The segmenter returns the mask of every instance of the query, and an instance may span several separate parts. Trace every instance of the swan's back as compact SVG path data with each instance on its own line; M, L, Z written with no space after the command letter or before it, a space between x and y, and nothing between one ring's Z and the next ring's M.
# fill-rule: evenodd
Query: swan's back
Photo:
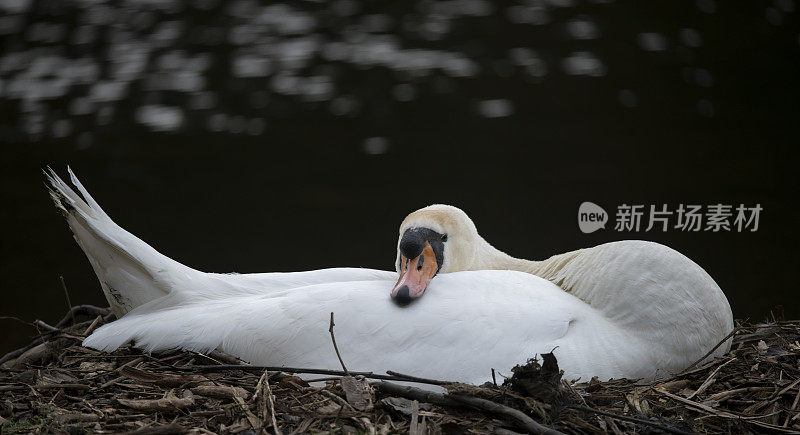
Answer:
M727 298L713 279L705 270L690 259L672 248L654 242L629 240L608 243L555 256L542 262L543 267L537 273L594 307L613 323L630 331L645 339L654 341L678 362L684 361L684 355L693 355L700 351L698 358L710 350L733 329L733 318ZM721 355L729 350L730 341L718 349L711 357Z

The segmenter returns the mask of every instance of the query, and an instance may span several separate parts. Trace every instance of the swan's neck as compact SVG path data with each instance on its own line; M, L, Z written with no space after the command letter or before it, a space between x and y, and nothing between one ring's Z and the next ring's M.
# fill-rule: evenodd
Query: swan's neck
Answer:
M513 257L495 248L483 239L479 241L478 256L472 268L474 270L484 270L488 269L499 270L513 270L533 274L539 276L547 271L549 261L553 258L542 261L529 260Z
M572 284L565 281L564 267L574 259L580 255L584 250L577 250L554 256L541 261L522 259L513 257L495 248L483 240L481 240L480 259L477 269L514 270L532 274L548 280L559 286L564 290L569 292L573 292ZM582 299L586 296L580 290L575 294Z
M542 269L542 262L538 261L522 259L513 257L500 251L495 256L491 269L506 270L514 270L532 274L539 275L539 273Z
M559 269L559 263L569 259L560 257L570 256L570 258L574 256L573 252L568 253L551 257L546 260L539 261L513 257L485 242L479 251L480 253L479 266L474 269L515 270L532 274L549 280L548 275L552 275L555 270Z

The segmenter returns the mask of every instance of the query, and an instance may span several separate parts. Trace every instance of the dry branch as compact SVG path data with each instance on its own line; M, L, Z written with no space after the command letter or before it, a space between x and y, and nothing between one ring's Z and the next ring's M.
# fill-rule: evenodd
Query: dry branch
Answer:
M150 400L138 399L117 399L117 402L122 405L140 411L155 412L153 411L168 413L195 406L195 401L193 395L187 391L183 398L173 397L167 397L159 399Z
M540 425L527 415L520 411L491 401L480 398L456 395L445 395L407 386L398 385L383 381L372 384L376 389L386 394L395 395L422 402L445 406L466 406L481 410L506 416L511 418L522 428L530 433L552 435L563 434L553 429Z

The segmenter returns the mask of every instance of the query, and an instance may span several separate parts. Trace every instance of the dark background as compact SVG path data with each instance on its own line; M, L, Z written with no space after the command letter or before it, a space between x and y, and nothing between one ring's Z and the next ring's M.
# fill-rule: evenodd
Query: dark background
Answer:
M800 317L797 293L798 241L798 124L800 120L800 31L796 1L715 2L711 1L588 2L575 0L512 2L450 1L260 3L247 1L74 2L59 0L0 1L0 228L0 314L56 322L67 309L58 277L64 275L73 303L105 304L94 273L46 194L40 169L49 164L64 177L67 163L116 222L172 258L204 271L247 273L352 266L393 269L398 225L407 213L436 201L456 205L469 212L485 239L514 256L536 259L613 240L643 239L666 243L701 264L727 293L736 317L761 320L775 304L782 304L788 317ZM620 204L665 204L674 210L679 204L762 204L758 232L614 232L613 213ZM581 234L575 221L579 203L593 201L613 214L606 230ZM0 353L25 344L36 331L18 321L0 320Z

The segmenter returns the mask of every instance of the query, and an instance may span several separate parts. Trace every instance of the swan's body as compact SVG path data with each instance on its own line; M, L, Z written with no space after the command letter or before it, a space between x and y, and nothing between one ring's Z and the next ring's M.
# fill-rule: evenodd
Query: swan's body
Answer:
M387 292L398 281L396 272L342 268L292 273L238 274L214 274L197 271L166 257L115 224L72 175L82 198L53 173L50 177L55 203L63 210L77 240L95 269L107 298L120 319L97 329L83 344L108 351L133 340L137 346L150 351L180 348L204 351L218 348L255 364L339 368L328 330L330 312L336 313L336 341L349 370L377 371L393 370L425 377L477 383L489 380L492 367L504 373L533 356L554 350L567 379L654 378L677 372L704 355L732 329L732 320L727 300L711 278L695 263L670 248L650 242L617 242L557 256L539 263L513 259L491 247L459 245L454 233L437 264L442 274L431 280L423 299L403 308L391 302ZM475 262L463 260L474 252L490 268L510 270L449 271L471 269ZM714 356L727 352L727 345L719 347Z
M394 274L386 272L385 279L320 284L259 295L250 295L182 304L159 310L143 305L87 338L84 344L95 349L112 350L133 339L137 346L149 351L180 348L204 351L217 348L258 364L339 369L340 365L332 345L328 329L330 312L335 312L337 345L349 370L382 372L393 370L430 378L480 383L490 380L492 367L508 376L511 368L533 356L554 350L567 377L588 380L594 375L604 379L615 377L652 378L684 368L684 357L675 355L671 358L653 344L618 326L587 305L548 281L529 274L513 271L469 271L444 275L433 283L423 303L401 308L387 300L386 289L394 283Z

